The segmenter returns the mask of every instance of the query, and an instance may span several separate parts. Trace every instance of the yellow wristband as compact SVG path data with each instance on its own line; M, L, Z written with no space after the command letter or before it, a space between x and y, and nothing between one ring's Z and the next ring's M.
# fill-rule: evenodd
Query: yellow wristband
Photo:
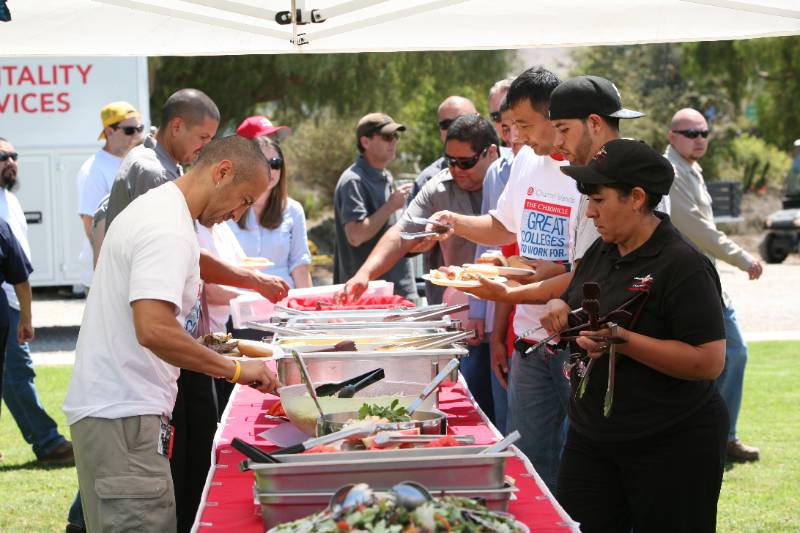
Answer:
M241 373L241 363L237 360L232 360L235 364L235 368L234 375L229 379L227 379L228 382L233 383L237 383L240 377Z

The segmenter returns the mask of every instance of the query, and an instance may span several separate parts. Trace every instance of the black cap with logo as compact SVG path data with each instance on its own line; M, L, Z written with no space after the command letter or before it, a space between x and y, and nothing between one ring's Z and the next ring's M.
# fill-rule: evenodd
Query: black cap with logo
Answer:
M583 119L592 114L623 119L630 119L642 117L643 113L622 107L620 94L615 85L605 78L594 76L581 76L564 81L553 90L550 99L549 120L568 119Z
M674 177L674 170L669 161L642 141L630 139L615 139L607 143L597 152L587 166L564 166L559 169L580 183L601 185L619 183L635 187L640 187L649 193L663 196L669 193Z

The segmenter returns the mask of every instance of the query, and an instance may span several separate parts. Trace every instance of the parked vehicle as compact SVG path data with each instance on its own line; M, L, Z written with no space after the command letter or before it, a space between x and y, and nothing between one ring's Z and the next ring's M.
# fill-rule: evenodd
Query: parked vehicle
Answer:
M795 155L792 167L787 177L782 203L783 209L768 216L765 222L765 228L767 232L760 246L761 255L767 263L782 263L790 253L800 253L800 138L794 142L795 148Z

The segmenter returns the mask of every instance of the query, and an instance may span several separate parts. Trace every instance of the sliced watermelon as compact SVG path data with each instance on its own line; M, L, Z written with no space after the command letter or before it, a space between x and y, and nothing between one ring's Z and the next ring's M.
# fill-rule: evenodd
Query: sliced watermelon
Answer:
M380 447L375 441L375 436L370 436L361 439L364 445L367 450L386 449L398 449L402 447L410 447L405 443L390 443ZM391 434L398 435L420 435L420 428L411 428L411 429L392 431Z
M265 414L278 417L279 416L285 417L286 415L285 411L280 400L279 400L274 403L267 410Z
M322 453L330 453L343 451L340 449L332 446L320 445L301 452L305 454Z
M460 443L456 440L454 436L450 435L446 435L441 438L426 444L422 447L429 448L449 447L456 446L460 446Z

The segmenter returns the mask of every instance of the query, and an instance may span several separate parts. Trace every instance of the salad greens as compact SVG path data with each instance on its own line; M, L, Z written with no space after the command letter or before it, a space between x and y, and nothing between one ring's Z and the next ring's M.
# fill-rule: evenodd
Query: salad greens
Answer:
M404 406L399 405L399 399L394 399L389 406L383 406L375 404L364 403L359 410L359 419L364 419L369 416L373 416L387 419L388 422L407 422L411 420L407 410Z
M396 504L393 498L386 497L369 506L362 506L346 514L337 516L327 510L295 521L279 525L272 529L267 533L340 533L344 532L359 533L437 533L441 532L464 533L527 533L528 528L514 519L512 515L489 511L480 503L473 499L455 496L445 496L410 510Z

